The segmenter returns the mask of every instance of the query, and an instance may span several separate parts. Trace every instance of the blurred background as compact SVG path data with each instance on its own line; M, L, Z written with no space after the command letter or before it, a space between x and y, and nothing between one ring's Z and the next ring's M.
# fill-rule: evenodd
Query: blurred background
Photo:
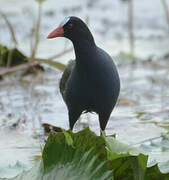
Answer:
M74 53L71 42L63 38L59 38L51 40L46 39L47 35L60 24L63 19L68 16L77 16L83 19L88 25L95 39L96 44L108 52L113 58L118 68L121 81L121 91L118 103L112 114L106 129L107 134L115 134L119 140L132 144L153 138L160 137L162 133L168 132L169 126L169 41L169 0L109 0L105 1L99 0L81 0L77 1L73 0L36 0L23 1L21 0L0 0L0 79L0 136L2 137L0 143L0 150L2 157L0 161L2 167L14 164L18 161L23 163L25 169L31 166L33 156L40 153L40 146L45 129L57 126L68 130L69 126L66 105L65 105L59 92L59 80L63 72L56 67L46 64L51 64L51 61L59 62L66 65L70 59L74 59ZM99 123L95 114L84 114L77 123L74 130L75 132L85 127L89 126L95 133L99 134ZM22 57L27 57L37 60L42 59L48 62L39 65L25 62ZM4 172L0 170L2 177ZM21 57L21 61L17 61ZM12 171L13 174L17 173Z

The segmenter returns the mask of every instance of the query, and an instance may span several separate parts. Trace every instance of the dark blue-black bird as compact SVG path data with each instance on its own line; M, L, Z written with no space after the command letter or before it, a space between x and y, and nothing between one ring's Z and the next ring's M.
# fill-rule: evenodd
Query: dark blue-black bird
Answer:
M120 89L120 82L118 73L115 65L111 57L103 50L96 45L93 37L89 29L85 23L81 19L77 17L67 17L56 29L49 34L47 38L63 37L67 38L72 41L74 48L76 58L74 61L70 61L65 71L64 72L60 82L60 90L64 100L67 106L68 110L70 129L72 130L76 122L80 116L84 112L96 112L99 117L99 121L101 130L104 131L108 121L111 113L117 101L119 95Z

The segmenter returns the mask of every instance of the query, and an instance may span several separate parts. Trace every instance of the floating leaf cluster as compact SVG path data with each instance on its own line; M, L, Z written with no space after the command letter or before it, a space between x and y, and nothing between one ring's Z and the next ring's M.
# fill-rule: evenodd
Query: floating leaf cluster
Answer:
M10 180L19 180L23 179L25 180L29 179L34 180L45 180L49 179L56 180L79 180L77 179L86 180L130 180L148 180L161 179L165 180L169 179L169 164L167 160L162 164L159 163L157 159L154 164L148 164L150 154L148 153L150 149L154 149L155 145L162 147L163 150L168 152L169 146L169 140L168 136L158 143L150 146L141 146L137 148L120 142L111 136L105 137L101 137L97 136L87 128L77 133L72 133L72 132L63 130L63 132L59 133L51 132L46 143L42 155L42 159L30 170L25 172Z

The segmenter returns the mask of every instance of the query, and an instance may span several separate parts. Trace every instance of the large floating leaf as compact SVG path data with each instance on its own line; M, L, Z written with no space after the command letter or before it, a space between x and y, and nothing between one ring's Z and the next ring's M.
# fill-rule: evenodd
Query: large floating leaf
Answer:
M113 160L119 158L124 157L128 157L134 155L132 156L136 156L140 154L139 150L136 148L126 144L120 142L113 137L106 137L105 140L106 140L106 144L108 149L108 153L109 159Z
M60 159L48 172L44 173L43 172L43 162L39 163L30 170L30 171L22 173L22 174L10 180L37 180L68 180L66 179L73 180L80 180L78 179L85 180L113 180L113 178L112 171L107 171L105 167L106 167L104 163L100 163L99 165L98 160L96 156L93 156L91 152L87 152L82 155L81 153L77 152L75 152L75 154L73 158L72 158L70 162L65 162ZM65 155L61 154L59 154L63 157ZM63 151L63 153L65 152L67 151Z
M75 150L77 150L79 154L83 154L86 152L90 151L94 155L92 156L97 156L102 161L107 159L107 157L104 138L96 136L94 133L89 130L89 128L87 128L77 133L73 133L69 131L65 131L62 133L55 133L51 132L43 152L43 157L44 167L45 173L52 165L61 160L64 163L71 162L73 157L74 157ZM63 157L59 154L62 153L65 155ZM65 153L62 151L66 150L66 152ZM63 144L64 146L66 148L63 148ZM57 154L59 156L56 156L56 152Z
M143 180L144 178L147 162L147 158L145 155L141 154L140 153L138 149L129 145L122 143L118 141L113 137L106 137L105 139L107 147L108 153L108 159L112 160L111 166L114 171L114 175L115 179L128 179Z
M86 129L78 133L74 133L67 131L62 132L64 133L57 133L51 132L43 151L43 160L29 171L25 172L18 176L12 179L19 180L23 179L25 180L29 179L34 180L42 179L43 180L50 180L48 179L57 180L80 180L78 179L85 180L113 180L113 171L107 167L107 162L100 159L102 158L101 154L105 154L104 160L106 157L106 153L104 144L105 144L104 139L97 136L88 129ZM103 146L101 147L102 142Z
M146 145L144 144L139 147L140 151L141 151L149 156L148 161L147 167L151 167L157 164L159 168L162 173L169 173L169 135L164 135L161 141L156 141L152 142L148 145Z

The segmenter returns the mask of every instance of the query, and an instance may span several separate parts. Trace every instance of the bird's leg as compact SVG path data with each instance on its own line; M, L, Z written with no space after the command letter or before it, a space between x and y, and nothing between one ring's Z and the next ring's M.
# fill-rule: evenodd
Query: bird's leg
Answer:
M102 130L100 130L100 136L103 136Z
M82 112L77 110L78 109L74 110L69 110L69 124L71 132L73 129L74 125L79 118Z
M104 131L100 130L100 136L106 137L104 136L106 136L105 129Z
M99 116L99 120L101 131L100 132L100 136L105 136L106 135L105 132L105 128L107 124L108 120L110 116L110 113L100 113Z

